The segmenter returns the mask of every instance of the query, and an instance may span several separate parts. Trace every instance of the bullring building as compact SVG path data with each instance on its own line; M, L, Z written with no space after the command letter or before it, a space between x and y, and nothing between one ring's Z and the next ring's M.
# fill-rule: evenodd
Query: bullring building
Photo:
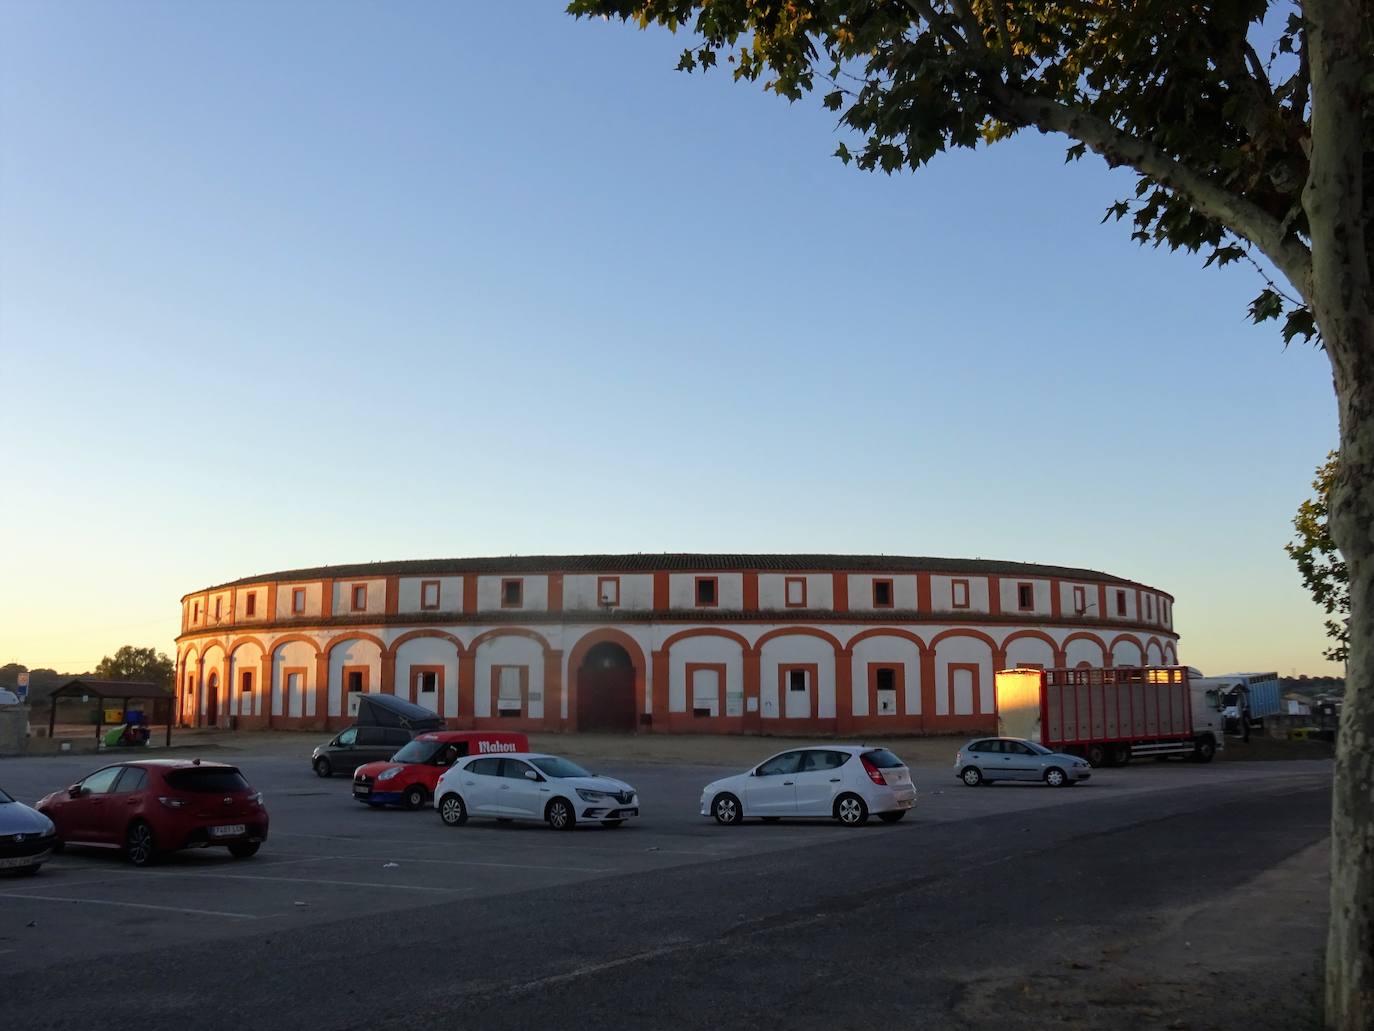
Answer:
M178 720L184 725L254 728L331 728L348 725L352 695L385 691L439 712L452 727L553 731L701 732L758 734L983 732L994 727L993 672L1009 666L1132 666L1177 663L1171 595L1140 583L1085 569L983 560L849 555L629 554L419 560L300 569L249 577L185 595L177 651Z

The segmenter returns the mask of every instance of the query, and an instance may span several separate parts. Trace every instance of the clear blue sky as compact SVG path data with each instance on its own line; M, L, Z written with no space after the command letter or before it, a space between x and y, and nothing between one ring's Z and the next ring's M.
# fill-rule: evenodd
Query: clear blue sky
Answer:
M601 22L574 22L552 4L0 3L0 419L0 660L78 671L130 641L171 650L185 591L276 568L409 557L592 551L839 551L971 556L1089 566L1172 591L1183 660L1216 674L1241 667L1323 672L1321 621L1282 550L1292 513L1337 434L1329 371L1323 355L1244 319L1257 277L1246 268L1202 271L1198 258L1140 249L1100 215L1132 182L1091 159L1065 167L1062 139L1032 135L888 179L834 161L835 119L812 100L791 105L720 75L688 76L672 71L683 39Z

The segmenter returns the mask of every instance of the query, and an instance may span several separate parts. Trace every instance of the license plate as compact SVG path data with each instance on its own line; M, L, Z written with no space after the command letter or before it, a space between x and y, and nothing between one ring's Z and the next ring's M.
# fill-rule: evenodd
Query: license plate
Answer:
M624 818L638 815L638 808L629 808L618 810L613 814L613 818Z
M28 856L0 858L0 868L9 868L34 865L46 861L50 856L50 851L45 851Z
M371 787L367 786L356 786L354 789L354 795L370 795L372 791Z
M230 825L211 827L210 832L211 836L219 837L240 836L246 833L246 826L241 824Z

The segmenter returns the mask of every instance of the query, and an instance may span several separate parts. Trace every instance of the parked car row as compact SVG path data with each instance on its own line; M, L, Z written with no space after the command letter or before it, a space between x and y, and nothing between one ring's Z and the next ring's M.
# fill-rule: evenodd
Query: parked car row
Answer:
M313 751L311 764L318 776L351 773L353 798L367 805L434 809L445 826L460 827L476 817L501 821L541 821L560 831L591 823L613 829L640 815L639 792L624 781L595 773L564 757L531 751L524 733L428 730L414 734L405 728L351 727ZM234 765L198 760L152 759L106 765L65 789L47 794L31 809L0 790L0 869L33 874L54 852L69 844L121 850L136 866L149 864L165 853L186 848L224 847L239 860L255 855L268 836L269 818L261 796ZM700 797L699 813L729 827L748 819L829 818L853 827L874 818L895 824L918 803L910 770L895 753L883 747L829 743L785 750L743 772L705 784ZM1009 780L1037 781L1056 788L1089 780L1091 764L1024 739L989 737L968 741L955 754L954 775L969 787Z

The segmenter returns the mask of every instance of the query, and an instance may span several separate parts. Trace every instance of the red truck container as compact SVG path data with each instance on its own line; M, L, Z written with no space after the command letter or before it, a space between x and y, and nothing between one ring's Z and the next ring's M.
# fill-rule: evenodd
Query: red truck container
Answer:
M1086 758L1093 766L1122 764L1139 755L1185 755L1202 762L1209 762L1224 741L1220 692L1190 684L1186 666L1058 669L1011 669L997 672L994 679L1000 735L1034 740L1054 750Z

